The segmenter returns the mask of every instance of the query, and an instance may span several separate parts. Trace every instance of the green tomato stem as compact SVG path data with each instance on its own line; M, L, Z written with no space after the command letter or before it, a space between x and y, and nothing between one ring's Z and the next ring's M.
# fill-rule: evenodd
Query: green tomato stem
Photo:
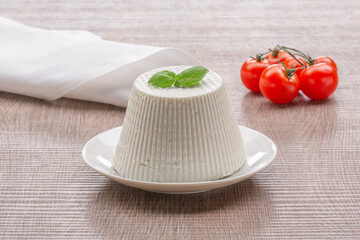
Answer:
M307 67L294 55L296 54L291 53L287 48L282 46L281 49L288 53L291 57L293 57L303 68Z
M254 59L258 62L260 62L266 58L267 57L263 55L265 55L269 53L270 52L264 52L266 53L262 53L256 54L256 57L254 57L250 56L250 58Z
M297 52L293 54L296 55L303 57L305 61L306 61L309 66L314 65L316 62L316 60L312 58L309 54L306 54L296 49L283 46L281 46L281 49L285 51L287 50L287 52L291 55L289 52L289 50L292 51ZM304 65L302 64L301 64L302 66ZM297 60L295 57L294 58Z

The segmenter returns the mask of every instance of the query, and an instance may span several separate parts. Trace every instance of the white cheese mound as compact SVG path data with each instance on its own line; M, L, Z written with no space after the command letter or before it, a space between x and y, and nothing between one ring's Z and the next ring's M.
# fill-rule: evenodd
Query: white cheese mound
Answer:
M220 76L210 70L198 86L190 88L158 88L151 86L147 83L150 77L155 73L164 70L168 70L177 73L191 67L187 66L173 66L149 71L137 78L133 86L120 138L113 159L113 166L121 176L136 180L158 182L194 182L220 179L231 174L242 166L246 159L242 138L235 118L232 111L229 98Z

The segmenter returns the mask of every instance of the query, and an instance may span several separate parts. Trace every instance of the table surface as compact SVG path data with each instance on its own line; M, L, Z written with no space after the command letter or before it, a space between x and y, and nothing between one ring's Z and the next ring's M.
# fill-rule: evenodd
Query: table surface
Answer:
M87 167L81 156L82 147L94 135L123 124L125 109L103 104L65 99L50 102L12 94L0 92L0 239L39 239L75 239L205 239L299 239L303 238L352 239L359 237L360 226L360 110L358 97L360 92L359 68L360 38L360 1L217 1L137 1L7 0L0 2L0 15L34 26L50 29L79 29L88 30L114 41L181 48L191 53L206 66L220 74L226 82L235 114L239 123L268 135L278 145L278 155L271 165L250 179L232 186L194 195L164 195L142 191L115 183ZM274 105L260 95L249 93L243 86L239 78L239 69L244 59L279 43L301 49L314 55L330 55L338 64L340 81L337 91L329 100L311 101L300 95L290 104L283 106Z

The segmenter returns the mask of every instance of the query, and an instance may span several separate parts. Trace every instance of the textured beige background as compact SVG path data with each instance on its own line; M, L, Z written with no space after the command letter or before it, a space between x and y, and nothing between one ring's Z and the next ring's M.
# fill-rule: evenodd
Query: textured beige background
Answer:
M359 93L360 1L150 1L129 1L15 0L1 0L0 14L33 26L54 29L86 29L112 40L140 44L177 47L192 53L206 66L222 75L226 82L239 124L262 131L275 141L279 149L278 155L273 164L249 180L230 187L200 194L173 196L150 193L117 184L89 169L81 159L81 150L86 141L98 133L122 124L125 109L101 104L64 99L51 102L0 92L0 239L60 239L64 238L93 239L192 239L242 239L256 238L290 239L311 238L334 239L354 239L359 237L360 225L360 122ZM291 104L284 106L273 105L261 96L248 93L239 80L239 67L248 56L263 51L279 43L302 49L314 55L327 55L335 58L339 69L340 83L335 95L326 101L312 102L300 96Z

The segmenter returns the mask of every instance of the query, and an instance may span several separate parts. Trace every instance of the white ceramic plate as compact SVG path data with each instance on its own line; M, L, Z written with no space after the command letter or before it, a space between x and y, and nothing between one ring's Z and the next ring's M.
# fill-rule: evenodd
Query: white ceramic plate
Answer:
M243 139L247 160L241 168L228 177L217 180L210 181L179 183L166 183L139 181L121 177L114 169L111 163L111 159L120 135L122 127L118 127L104 132L96 136L86 143L83 149L82 154L85 161L90 167L101 174L106 176L115 181L125 185L149 191L171 194L183 194L201 192L231 185L242 181L256 174L270 164L276 155L276 147L273 141L259 132L243 126L239 126Z

